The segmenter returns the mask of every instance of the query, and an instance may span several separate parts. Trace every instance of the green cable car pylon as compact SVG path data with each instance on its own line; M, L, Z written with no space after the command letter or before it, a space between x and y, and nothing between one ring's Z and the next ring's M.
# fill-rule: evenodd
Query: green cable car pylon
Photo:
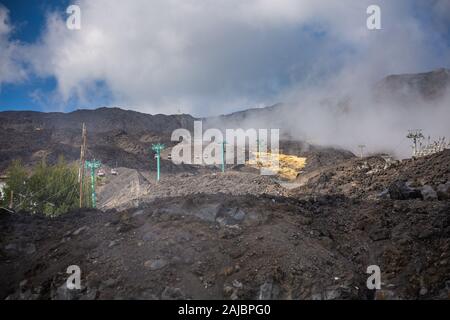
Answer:
M157 165L157 181L161 180L160 179L160 162L161 152L165 147L165 145L160 143L156 143L158 144L152 144L152 150L156 153Z
M96 208L96 201L95 182L95 170L101 166L101 162L97 160L94 159L93 161L86 161L85 165L87 169L90 169L91 173L91 181L92 201L92 207L95 208Z

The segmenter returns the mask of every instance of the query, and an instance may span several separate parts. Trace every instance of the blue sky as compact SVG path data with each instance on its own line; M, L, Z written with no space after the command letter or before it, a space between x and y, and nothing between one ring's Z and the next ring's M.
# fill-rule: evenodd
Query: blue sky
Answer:
M113 2L104 0L56 1L22 0L2 0L0 8L4 12L3 31L0 35L0 61L5 68L0 76L0 110L70 111L79 108L92 108L104 106L118 106L153 113L170 113L179 110L196 115L220 114L244 108L271 104L281 101L293 91L317 84L324 80L350 73L364 78L368 83L390 73L417 72L440 67L449 67L450 27L450 6L446 0L431 0L426 6L420 1L377 1L382 9L383 29L377 33L367 31L365 25L367 4L375 1L356 0L319 2L308 0L261 1L253 0L245 2L216 0L206 4L200 1L181 1L172 7L168 2L158 0L148 1L136 0ZM65 29L66 7L73 2L79 4L82 11L82 29L73 33Z
M13 41L19 41L25 44L36 42L41 34L42 29L45 24L46 12L54 10L64 10L70 0L64 1L17 0L2 0L0 3L8 9L10 22L14 27L11 37ZM33 110L42 111L42 106L32 98L32 93L39 89L43 92L51 92L56 89L56 79L50 77L46 78L32 77L25 82L18 84L11 84L7 83L2 85L0 93L0 110Z
M52 1L32 0L2 0L0 3L9 10L9 18L10 22L14 27L11 37L13 41L18 41L24 45L36 43L42 34L48 12L60 12L64 13L68 5L72 3L70 0L56 0ZM31 74L27 80L18 84L13 84L7 83L2 85L0 92L0 110L18 110L51 111L43 104L49 101L40 96L51 95L57 88L57 79L51 76L47 77L39 77ZM107 94L107 90L102 90L102 94L98 94L88 103L84 103L83 108L94 108L103 105L108 105L110 100ZM65 102L63 107L54 104L53 109L58 110L71 111L79 107L77 99L70 99Z
M44 9L39 5L39 1L35 0L27 1L30 5L24 5L26 2L21 0L17 1L2 1L1 3L11 11L10 15L10 19L13 24L17 25L17 28L14 33L13 38L25 42L34 42L39 35L40 29L44 21ZM24 108L27 109L34 109L33 106L29 106L30 100L27 93L33 89L33 85L31 83L27 85L4 84L1 89L0 93L1 109L6 109L19 110ZM36 83L35 86L38 87L42 86L43 84ZM54 86L48 86L47 90L51 90Z
M9 17L11 22L15 27L13 38L18 39L18 40L31 43L37 40L38 36L40 35L41 29L45 22L45 13L50 10L64 8L69 1L56 1L50 2L35 0L2 0L1 2L9 11Z
M68 5L73 2L69 0L56 0L52 1L32 0L2 0L0 3L8 9L10 22L14 27L11 37L13 41L18 41L24 45L36 43L42 34L48 12L57 12L64 13ZM44 104L49 102L40 97L53 92L57 89L57 79L51 76L47 77L40 77L30 74L29 78L25 81L18 84L11 84L7 83L2 85L0 93L0 110L22 110L49 111ZM92 101L83 104L83 108L93 108L110 103L110 99L104 94L95 96ZM64 107L60 107L56 105L49 109L72 111L78 107L77 99L70 99L64 103Z

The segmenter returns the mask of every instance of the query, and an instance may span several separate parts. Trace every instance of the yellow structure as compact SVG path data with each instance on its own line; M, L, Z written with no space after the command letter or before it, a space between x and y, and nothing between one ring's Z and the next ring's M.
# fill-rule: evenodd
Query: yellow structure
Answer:
M260 152L254 152L255 157L251 160L247 161L247 165L255 167L262 168L262 167L275 170L275 166L274 165L278 162L279 167L277 171L280 178L291 180L295 179L300 171L305 167L307 158L303 157L299 157L292 155L288 155L280 153L276 154Z

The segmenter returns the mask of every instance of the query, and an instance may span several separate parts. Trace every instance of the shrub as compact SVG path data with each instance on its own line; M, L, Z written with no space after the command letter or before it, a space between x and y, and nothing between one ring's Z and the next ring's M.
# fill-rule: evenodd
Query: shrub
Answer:
M8 169L5 190L5 195L3 201L4 205L8 204L11 191L14 195L13 199L14 209L21 211L26 211L32 213L42 213L48 216L56 216L67 212L77 207L79 203L78 175L78 171L77 167L67 164L61 156L57 163L52 166L47 165L44 160L32 170L31 174L28 174L20 161L14 161Z

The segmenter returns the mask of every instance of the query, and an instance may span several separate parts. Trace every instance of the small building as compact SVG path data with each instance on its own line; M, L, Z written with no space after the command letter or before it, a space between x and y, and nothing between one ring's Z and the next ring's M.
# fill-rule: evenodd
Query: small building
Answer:
M97 176L100 177L104 177L105 175L105 170L101 169L99 169L97 173Z

